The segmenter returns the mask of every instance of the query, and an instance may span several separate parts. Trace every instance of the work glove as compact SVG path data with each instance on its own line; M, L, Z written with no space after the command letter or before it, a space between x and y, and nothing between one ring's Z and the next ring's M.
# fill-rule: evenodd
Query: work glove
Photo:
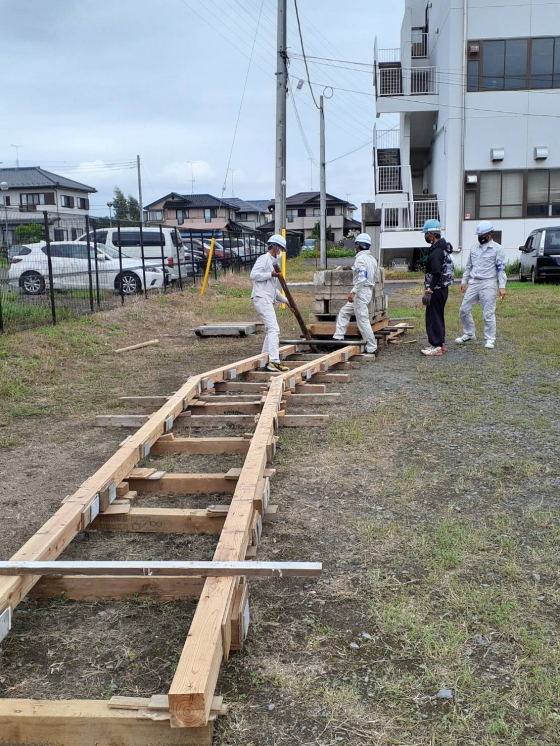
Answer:
M430 291L426 290L422 298L422 302L425 307L427 307L430 305L432 297L432 293Z

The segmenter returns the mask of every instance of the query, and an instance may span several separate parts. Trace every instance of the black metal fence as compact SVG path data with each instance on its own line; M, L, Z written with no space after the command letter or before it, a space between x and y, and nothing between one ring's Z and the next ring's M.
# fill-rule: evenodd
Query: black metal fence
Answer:
M0 216L0 332L7 332L57 322L74 316L92 313L131 303L158 293L168 293L201 283L208 263L212 239L214 247L209 273L211 277L250 270L259 255L266 251L266 238L250 233L232 233L220 231L195 231L145 224L94 219L87 215L71 217L35 212L31 214L5 209ZM297 253L298 247L294 245L291 253Z

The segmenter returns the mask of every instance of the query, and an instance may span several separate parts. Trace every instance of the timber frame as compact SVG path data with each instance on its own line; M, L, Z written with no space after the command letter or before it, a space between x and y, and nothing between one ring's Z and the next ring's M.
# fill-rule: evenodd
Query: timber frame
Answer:
M324 425L329 415L301 414L300 405L329 404L339 400L340 394L325 393L327 381L345 382L350 374L328 372L352 367L349 361L366 359L362 344L353 343L325 354L310 354L307 347L292 343L281 348L281 357L291 365L289 373L266 374L267 354L260 354L190 377L176 393L167 397L123 397L130 403L157 409L146 418L133 420L130 415L113 415L110 422L97 420L100 425L120 425L119 418L138 430L126 438L111 458L78 488L10 560L21 574L4 567L0 581L0 640L7 634L14 609L27 594L43 599L64 594L70 600L104 600L130 598L142 600L199 599L169 692L149 698L115 697L108 701L0 699L0 744L97 745L149 746L180 744L211 744L213 721L226 709L215 693L221 662L244 645L248 624L248 575L260 575L258 562L247 576L242 574L244 560L254 560L264 520L275 517L277 507L270 505L270 482L275 470L269 467L276 450L278 427ZM122 562L112 575L106 562L96 575L91 567L79 575L79 568L93 563L77 563L70 573L56 572L55 561L78 534L85 530L211 533L219 536L213 562L230 564L234 574L223 574L223 564L202 572L179 577L178 570L146 572ZM150 456L176 453L209 454L236 454L244 456L243 467L220 474L172 474L137 466ZM134 505L139 491L181 495L221 492L231 494L231 504L199 510L139 508ZM173 426L210 427L217 422L243 426L243 432L234 437L186 437L173 434ZM299 563L289 563L292 571L285 574L318 574L317 566L293 569Z

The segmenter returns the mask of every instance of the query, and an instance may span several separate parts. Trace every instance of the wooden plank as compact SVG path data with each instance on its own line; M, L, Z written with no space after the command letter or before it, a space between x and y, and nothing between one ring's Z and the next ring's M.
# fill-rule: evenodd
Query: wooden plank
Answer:
M168 533L220 535L225 520L223 515L211 515L204 509L147 508L132 508L127 514L110 515L100 514L91 525L91 529L118 532L145 533Z
M196 455L229 454L242 455L247 453L250 441L242 437L206 438L183 438L175 437L172 439L164 440L160 439L155 443L151 450L151 454L156 455L179 453L185 453Z
M318 427L326 425L329 421L329 415L317 414L319 415L288 415L279 413L279 423L280 427Z
M218 392L230 392L234 393L239 392L243 393L254 392L260 392L266 389L266 384L239 380L240 381L220 382L215 384L215 390Z
M331 336L335 333L336 327L336 321L331 322L323 322L309 325L309 328L313 336ZM348 336L361 336L356 323L353 322L349 324L346 334ZM389 321L388 319L381 319L381 320L371 324L374 333L388 325Z
M218 560L204 561L155 561L151 560L133 561L57 561L0 561L0 575L89 575L134 576L152 575L218 578L243 577L243 576L273 578L278 577L318 577L322 571L322 564L309 562L284 562L222 561Z
M179 600L187 600L200 597L205 580L201 577L186 578L182 577L154 576L146 577L107 576L80 576L42 577L29 594L36 599L44 599L63 596L69 600L94 602L126 599L160 601Z
M217 415L232 412L237 412L243 414L250 414L255 415L261 412L261 407L260 401L236 401L234 397L230 397L229 401L214 402L206 401L194 401L191 406L193 414L200 415ZM194 406L199 403L201 406Z
M312 378L313 382L324 383L347 383L350 377L349 374L339 373L316 373Z
M153 339L144 342L128 346L114 350L115 353L120 353L139 349L150 346L157 345L159 344L159 339Z
M182 426L189 427L212 427L221 426L225 424L240 425L254 424L254 420L255 415L193 415L189 412L179 414L175 419L176 423ZM150 416L146 415L97 415L95 425L99 427L139 427L149 422Z
M287 401L289 405L316 404L326 404L324 405L339 403L342 395L339 393L324 393L318 394L304 393L293 393Z
M260 392L241 394L243 393L229 394L216 394L202 395L198 397L197 401L213 403L214 402L244 402L249 401L256 402L260 402L262 397L262 392Z
M351 368L351 363L349 362L341 362L337 363L332 366L334 370L347 370Z
M282 376L282 373L275 373L266 371L250 371L244 374L243 381L254 382L269 382L273 378Z
M303 394L307 393L312 394L322 394L326 392L326 385L317 383L297 384L295 388L295 393L298 394L302 393Z
M158 471L154 468L135 468L130 471L129 478L139 479L148 479Z
M210 578L206 582L193 619L169 693L169 698L172 715L172 725L186 727L208 722L209 713L223 655L222 638L222 621L228 609L232 608L235 585L232 579ZM266 465L268 440L273 433L279 404L282 398L284 383L280 378L271 382L269 391L246 458L214 556L215 560L235 560L244 558L249 542L249 535L254 509L253 502Z
M98 427L140 427L148 422L150 416L146 415L97 415L95 419L95 425Z
M107 507L101 514L105 516L112 515L125 515L129 513L131 509L131 505L129 501L119 501L119 503L115 502Z
M168 473L159 479L141 479L129 478L128 483L131 490L141 493L172 494L186 495L195 494L226 493L234 493L235 483L223 473L215 473L172 474Z
M137 716L137 710L111 709L106 700L60 700L52 701L21 699L0 699L0 744L40 744L47 746L125 746L211 746L213 723L210 719L206 725L192 729L172 730L167 721L140 720Z
M118 400L126 404L134 404L151 408L157 407L158 408L164 405L169 400L170 396L121 396Z

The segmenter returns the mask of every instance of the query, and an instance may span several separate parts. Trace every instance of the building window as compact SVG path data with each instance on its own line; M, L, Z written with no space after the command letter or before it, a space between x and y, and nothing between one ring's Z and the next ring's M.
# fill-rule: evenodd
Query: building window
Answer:
M554 38L529 38L498 40L469 41L467 52L468 61L467 74L467 90L471 92L482 91L560 88L560 37Z
M6 206L10 206L11 200L10 201L10 196L4 196L3 199L3 204Z
M151 211L147 211L147 220L150 221L163 221L163 211L161 210L149 210Z
M88 210L89 208L89 201L87 198L83 198L79 197L81 198L77 198L77 205L78 209L84 210Z
M313 208L313 216L316 217L320 217L321 213L321 212L320 208Z
M306 209L304 208L298 208L297 211L297 216L300 217L306 217Z
M217 217L217 210L214 208L207 208L205 209L204 210L204 218L205 222L209 223L210 222Z
M287 222L294 222L295 212L294 210L287 210L286 213Z
M75 204L75 202L74 197L63 195L61 197L61 206L67 208L74 208Z
M495 171L478 173L476 184L466 184L465 191L464 219L503 219L560 216L560 170L549 171L540 169L527 171Z
M237 217L238 221L242 221L241 222L249 220L247 212L240 212Z
M189 210L187 209L178 209L180 210L176 210L176 218L179 225L183 224L185 220L189 218Z
M63 229L55 228L53 232L53 235L54 241L63 241L68 239L67 230Z
M327 207L326 214L328 216L335 216L336 214L336 208L334 207Z

